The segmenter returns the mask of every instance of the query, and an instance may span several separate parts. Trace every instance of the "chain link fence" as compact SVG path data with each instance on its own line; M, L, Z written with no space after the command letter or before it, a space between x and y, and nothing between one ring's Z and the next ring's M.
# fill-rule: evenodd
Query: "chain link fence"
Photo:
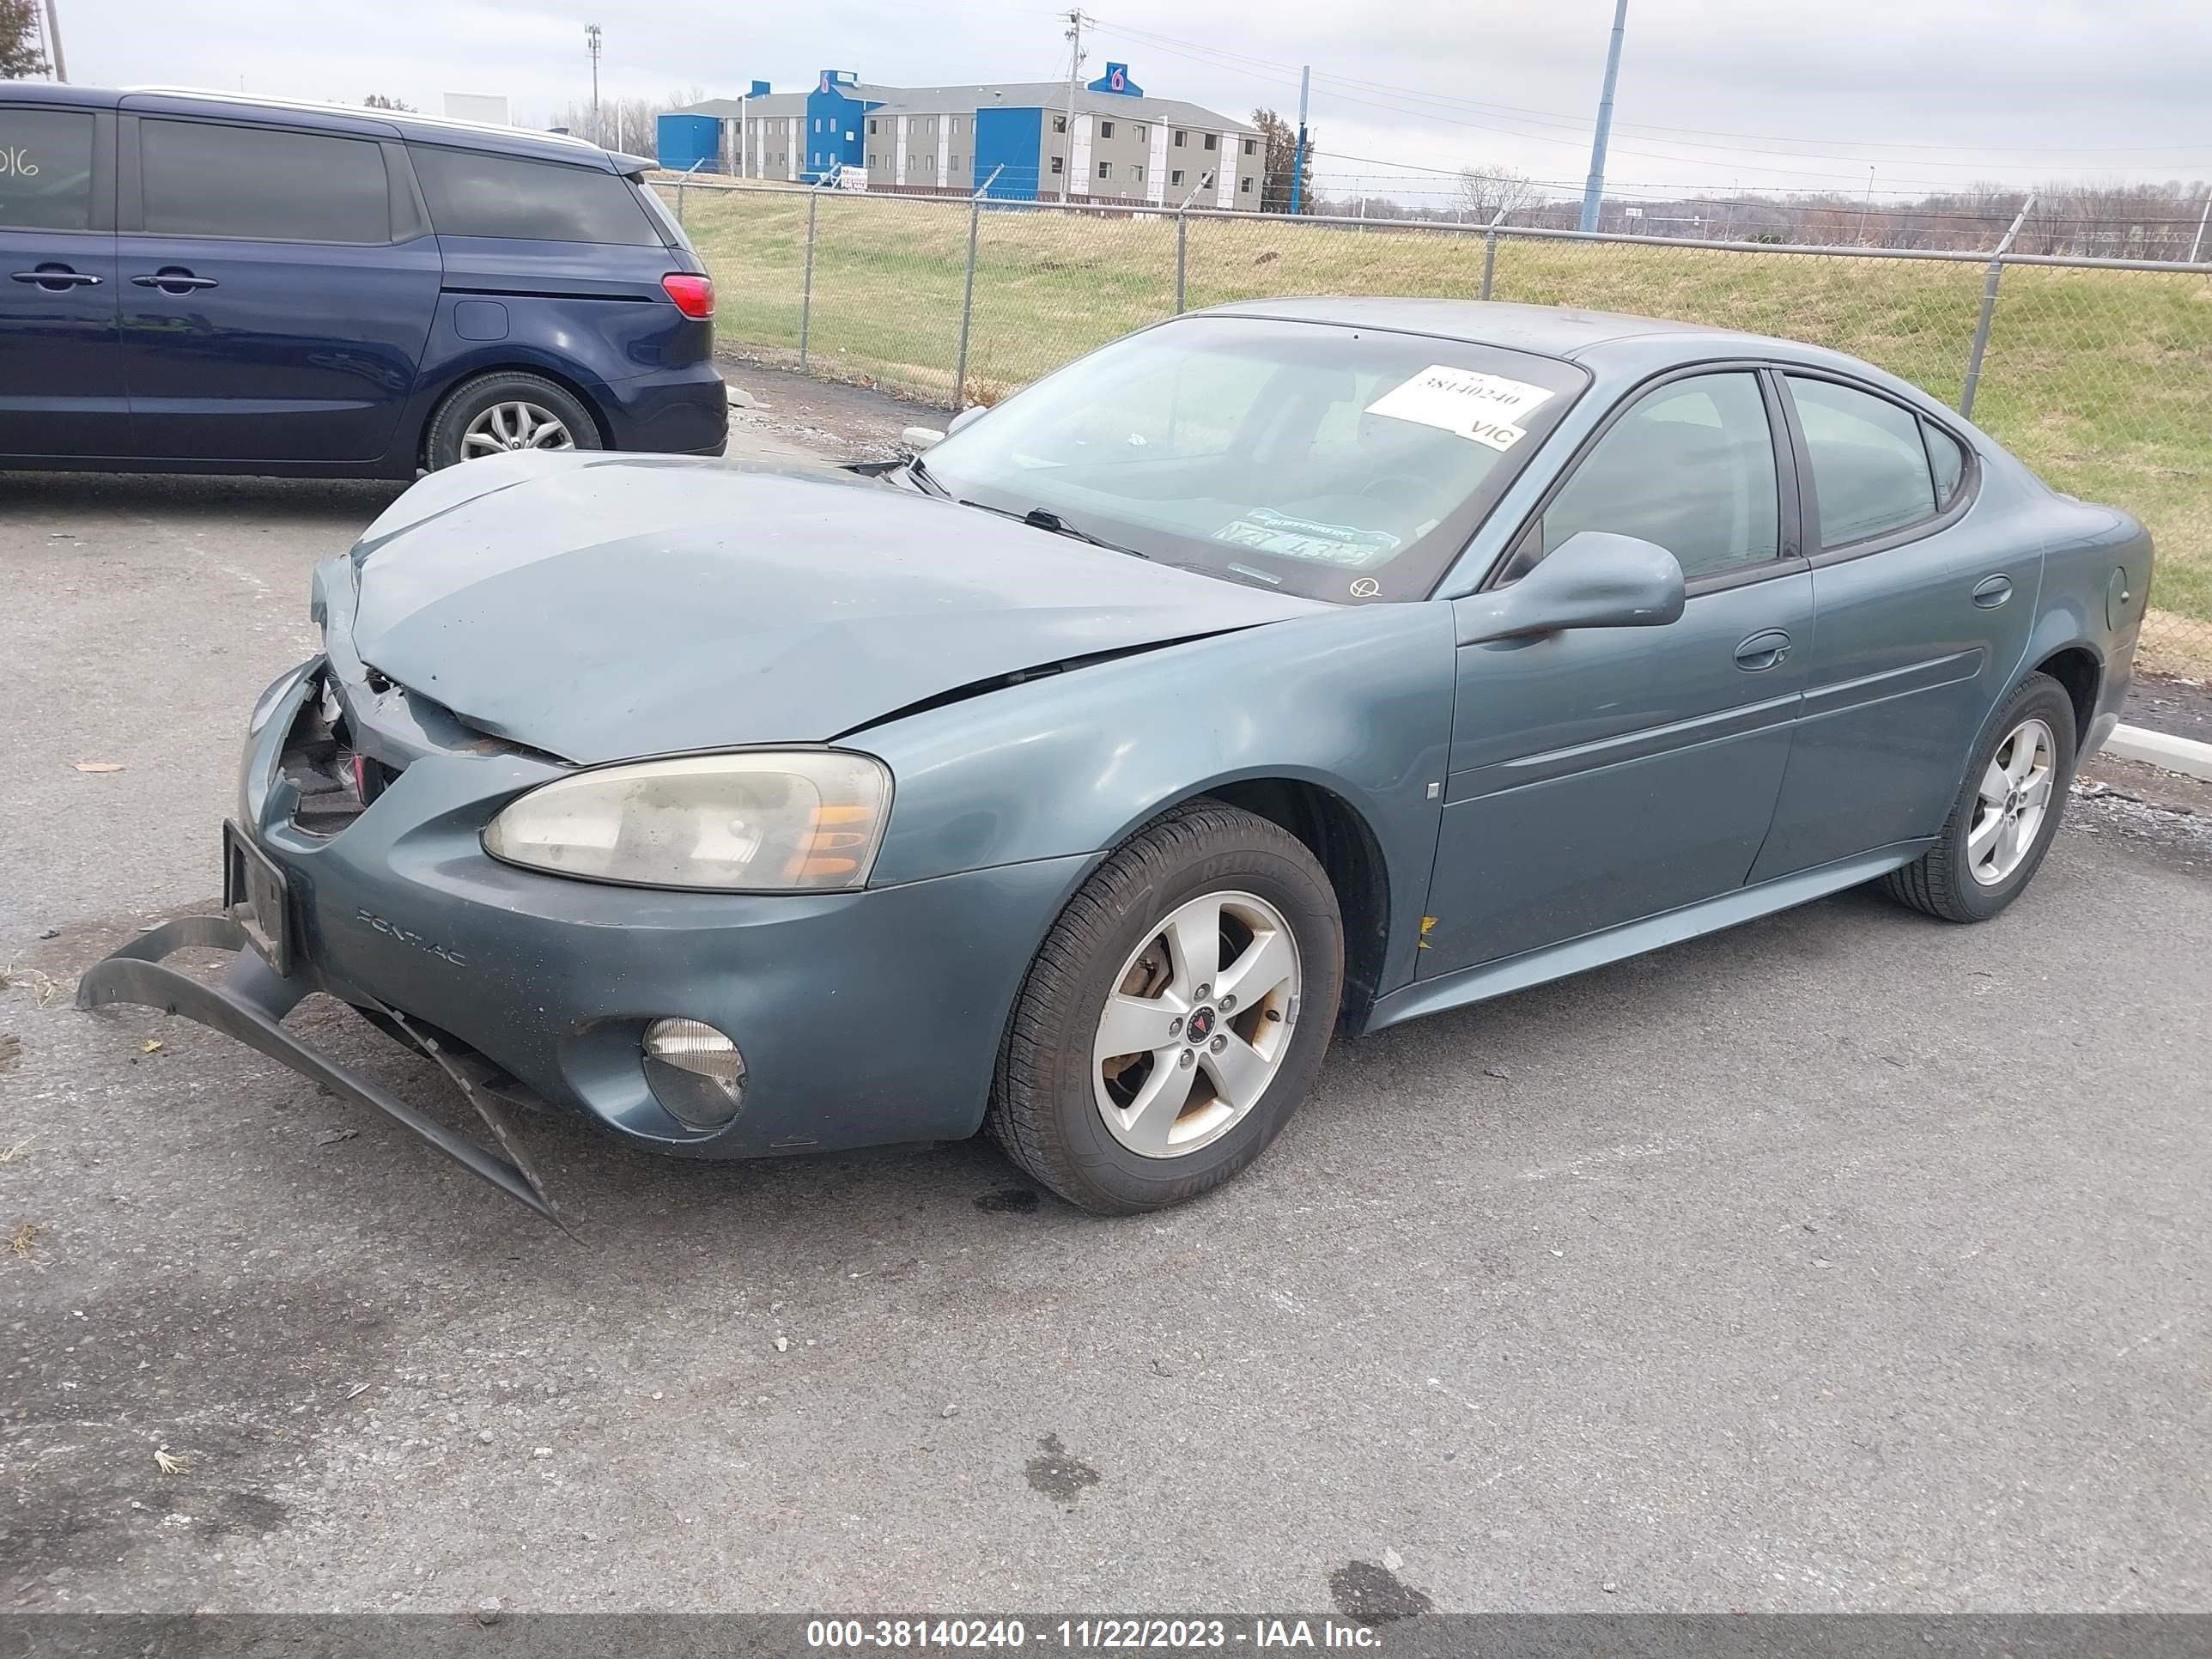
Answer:
M2212 675L2212 267L2070 260L2039 256L1730 245L1492 228L994 201L694 183L663 185L717 281L719 338L732 350L940 405L990 403L1121 334L1179 311L1242 300L1315 293L1395 295L1571 305L1708 323L1827 345L1881 365L1972 416L2060 490L2126 507L2151 526L2160 551L2142 653L2145 667L2191 676Z

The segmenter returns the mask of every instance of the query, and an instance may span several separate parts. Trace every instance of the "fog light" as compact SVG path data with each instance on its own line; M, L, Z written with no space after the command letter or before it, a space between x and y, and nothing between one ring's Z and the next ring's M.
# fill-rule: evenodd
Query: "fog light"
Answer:
M648 1025L643 1037L646 1077L660 1104L686 1127L702 1130L718 1128L732 1120L742 1103L746 1067L733 1041L709 1024L690 1018L662 1018Z

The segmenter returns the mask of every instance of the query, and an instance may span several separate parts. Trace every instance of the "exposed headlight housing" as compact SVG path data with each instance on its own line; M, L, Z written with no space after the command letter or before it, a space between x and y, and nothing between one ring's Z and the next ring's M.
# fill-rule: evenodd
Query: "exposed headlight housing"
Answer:
M891 781L883 763L866 756L833 750L782 750L706 755L605 767L554 780L514 800L486 828L483 844L492 856L522 866L579 878L641 886L731 891L830 891L863 886L883 836Z

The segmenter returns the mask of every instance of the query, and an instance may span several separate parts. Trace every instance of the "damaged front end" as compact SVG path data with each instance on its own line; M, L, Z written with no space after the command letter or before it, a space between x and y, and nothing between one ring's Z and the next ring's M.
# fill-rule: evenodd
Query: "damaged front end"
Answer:
M298 846L335 842L427 746L448 746L488 755L514 747L468 733L449 715L356 664L319 656L279 678L255 705L241 769L239 820L222 825L222 908L220 915L183 916L152 928L94 965L79 979L76 1006L87 1011L114 1004L137 1004L185 1017L244 1043L338 1096L384 1114L501 1192L559 1225L557 1208L506 1118L502 1107L543 1108L544 1103L516 1079L471 1048L356 984L334 981L308 948L301 896L292 874L256 841L273 827ZM301 1000L319 990L337 995L380 1030L436 1062L477 1112L497 1151L489 1150L315 1050L283 1025ZM234 959L219 979L206 981L168 963L171 955L192 949L228 951ZM378 727L356 720L341 690L390 705Z

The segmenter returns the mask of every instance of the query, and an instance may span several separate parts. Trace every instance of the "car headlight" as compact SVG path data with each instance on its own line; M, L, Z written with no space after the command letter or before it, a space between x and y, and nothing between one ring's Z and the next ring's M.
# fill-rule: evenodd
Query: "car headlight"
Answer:
M864 885L882 837L891 781L882 763L866 756L824 750L707 755L611 766L559 778L514 799L486 828L483 844L492 856L514 864L569 877L644 886L729 890L835 891Z

